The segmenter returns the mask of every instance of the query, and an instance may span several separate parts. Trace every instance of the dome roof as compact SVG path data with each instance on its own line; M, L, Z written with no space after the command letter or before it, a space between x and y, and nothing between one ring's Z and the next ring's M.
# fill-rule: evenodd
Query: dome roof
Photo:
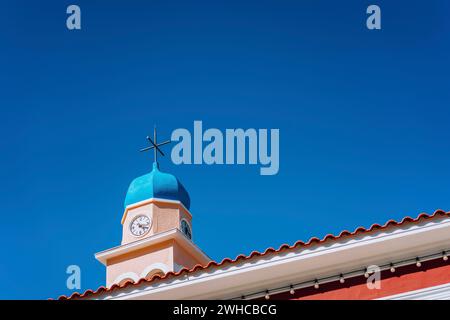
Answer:
M180 201L188 210L190 206L190 199L189 195L184 187L176 177L170 174L162 172L159 169L158 163L153 163L153 170L149 173L139 177L133 180L130 185L127 192L124 205L125 207L138 202L152 198L175 200Z

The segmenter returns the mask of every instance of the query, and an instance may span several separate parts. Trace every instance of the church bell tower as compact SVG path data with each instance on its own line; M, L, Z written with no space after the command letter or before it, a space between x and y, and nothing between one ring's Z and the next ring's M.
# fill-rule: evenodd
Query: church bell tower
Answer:
M119 246L95 254L96 259L106 266L106 284L109 288L112 284L122 284L127 281L137 281L142 278L149 279L156 274L162 275L170 271L178 271L184 267L190 268L197 264L206 265L211 259L193 243L192 216L189 210L190 206L190 198L185 188L175 176L160 171L157 159L158 153L163 154L159 147L170 142L157 143L155 129L154 140L147 138L152 145L140 151L145 151L153 149L155 153L155 161L151 172L133 180L129 186L124 205L124 213L121 220L122 228L122 240Z

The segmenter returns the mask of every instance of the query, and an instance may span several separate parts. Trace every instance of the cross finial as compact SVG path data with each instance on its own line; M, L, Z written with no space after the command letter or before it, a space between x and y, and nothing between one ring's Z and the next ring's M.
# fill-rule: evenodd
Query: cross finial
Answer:
M157 142L157 132L156 127L155 125L154 130L153 140L148 136L146 137L147 139L151 144L151 146L141 149L140 152L144 152L153 149L154 151L154 161L155 165L157 163L158 153L159 152L163 157L164 155L164 154L159 147L167 144L171 143L171 140L168 140L164 142L160 143Z

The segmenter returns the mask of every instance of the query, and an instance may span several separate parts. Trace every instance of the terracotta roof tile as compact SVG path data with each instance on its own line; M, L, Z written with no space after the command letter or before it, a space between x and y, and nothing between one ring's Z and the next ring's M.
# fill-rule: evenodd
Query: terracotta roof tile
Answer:
M293 245L283 244L277 249L270 247L263 252L253 251L247 256L242 254L238 255L235 259L225 258L220 262L212 261L205 265L200 265L198 264L191 268L184 268L177 272L171 271L162 276L157 274L154 275L149 279L142 278L136 282L128 281L120 285L116 283L109 288L102 286L95 291L90 289L81 294L76 291L69 296L62 295L57 299L62 300L77 299L112 291L130 286L138 286L144 283L149 283L158 279L163 280L171 277L175 277L214 267L220 267L226 264L232 264L244 260L251 259L255 257L259 257L273 253L278 253L282 251L296 249L309 246L315 244L321 244L328 241L335 241L345 237L351 237L365 233L369 233L376 230L381 230L390 227L397 227L409 223L415 223L422 220L431 219L441 216L450 216L450 212L446 212L442 210L437 210L431 215L424 213L419 214L416 218L413 218L408 216L404 218L399 222L394 220L387 221L384 225L374 224L369 228L359 227L352 232L345 230L336 236L331 234L328 234L321 239L314 237L310 238L307 242L297 241Z

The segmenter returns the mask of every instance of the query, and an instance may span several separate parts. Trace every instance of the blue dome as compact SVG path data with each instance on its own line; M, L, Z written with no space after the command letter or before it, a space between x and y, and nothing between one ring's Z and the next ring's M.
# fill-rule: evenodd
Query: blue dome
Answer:
M156 198L180 201L188 210L190 206L190 198L186 190L176 177L170 174L162 172L159 169L158 163L153 163L153 170L149 173L133 180L130 185L127 192L124 205L126 207L129 205L152 198Z

